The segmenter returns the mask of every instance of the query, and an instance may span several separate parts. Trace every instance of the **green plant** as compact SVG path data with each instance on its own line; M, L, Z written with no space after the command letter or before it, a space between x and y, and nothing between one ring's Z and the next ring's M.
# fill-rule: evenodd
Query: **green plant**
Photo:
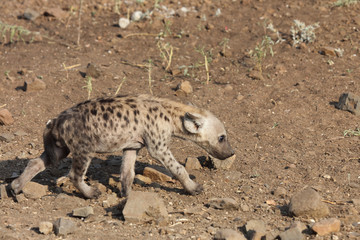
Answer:
M359 0L337 0L337 1L333 3L333 6L337 7L348 6L354 4L356 4L360 2Z
M309 43L313 42L316 38L315 31L315 29L319 28L319 23L315 23L311 25L306 25L305 23L298 20L294 20L294 24L291 28L290 30L294 46L299 44L302 43Z
M264 36L262 40L254 49L255 50L251 50L250 53L251 58L253 58L255 62L255 67L261 74L262 72L262 68L263 62L266 57L268 52L272 55L270 56L274 56L274 53L272 47L274 44L273 40L268 36Z
M213 62L212 61L212 49L211 49L207 51L206 52L204 47L200 47L196 48L196 51L200 53L204 58L204 64L206 72L206 84L209 84L210 79L209 68L209 63Z
M227 49L231 48L228 46L229 42L229 39L227 38L223 38L223 39L219 44L221 47L222 45L222 54L225 55L226 53L226 49Z
M172 23L170 20L165 20L164 23L164 27L162 31L157 35L160 37L167 37L171 35L172 35L171 27Z
M173 52L173 46L169 43L165 43L161 41L158 41L157 46L160 52L160 55L164 60L166 64L165 71L168 71L170 68L172 60Z
M22 27L23 26L11 25L7 24L0 21L0 28L1 38L3 39L3 43L6 43L8 39L7 40L7 35L9 38L9 42L12 43L15 41L23 40L21 41L25 42L25 41L23 37L24 36L30 35L32 32ZM30 42L34 39L32 38L31 38Z
M92 85L92 78L91 76L87 76L85 81L86 85L81 88L86 88L86 89L88 93L88 99L90 99L92 90L93 90Z
M348 137L355 136L360 136L360 129L358 128L354 129L356 130L347 129L349 130L344 130L343 135L346 136L350 136Z

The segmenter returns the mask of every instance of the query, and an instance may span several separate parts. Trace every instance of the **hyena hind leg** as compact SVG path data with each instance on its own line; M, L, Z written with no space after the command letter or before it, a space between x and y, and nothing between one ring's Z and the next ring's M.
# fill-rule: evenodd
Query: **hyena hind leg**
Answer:
M135 166L136 159L138 150L124 150L121 167L120 171L121 191L121 195L122 197L126 197L129 195L134 178L135 174L134 166Z
M27 165L25 169L21 175L11 183L11 187L15 194L18 194L26 184L27 183L34 177L39 173L46 169L50 162L48 157L46 153L44 152L43 152L40 157L33 159L30 160Z
M85 183L84 178L90 163L91 161L91 157L86 154L74 154L73 152L73 157L72 166L70 171L68 175L71 181L78 190L87 198L93 199L94 198L98 198L101 194L101 192L95 187L91 187Z

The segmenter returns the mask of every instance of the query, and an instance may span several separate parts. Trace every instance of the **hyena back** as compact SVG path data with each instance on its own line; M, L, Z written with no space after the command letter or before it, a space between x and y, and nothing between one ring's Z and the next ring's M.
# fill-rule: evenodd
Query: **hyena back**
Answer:
M126 97L121 96L85 101L61 113L57 118L50 120L47 124L43 134L44 150L40 157L30 160L23 173L10 184L15 194L19 193L27 182L40 172L64 158L71 152L73 160L69 175L70 179L86 198L97 198L100 194L100 190L89 186L83 180L91 160L91 154L96 152L101 153L108 153L123 150L123 155L120 177L122 188L121 192L122 196L126 196L130 193L135 173L134 168L138 151L145 146L152 157L162 163L181 183L187 192L194 195L200 193L203 189L201 185L191 180L184 167L176 161L169 148L169 144L172 136L183 138L195 142L213 156L220 159L231 157L234 153L228 141L224 125L210 112L202 109L168 100L145 95Z

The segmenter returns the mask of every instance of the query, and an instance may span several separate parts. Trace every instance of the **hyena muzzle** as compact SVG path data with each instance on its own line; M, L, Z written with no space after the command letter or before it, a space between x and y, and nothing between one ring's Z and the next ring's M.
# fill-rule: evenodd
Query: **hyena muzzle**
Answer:
M57 118L50 120L47 124L43 134L44 150L40 157L30 160L23 173L11 183L11 187L15 194L19 193L27 182L40 172L57 163L72 153L72 165L68 177L86 198L97 198L101 193L96 187L91 187L84 182L84 178L91 160L91 153L108 153L123 150L123 155L120 173L120 179L122 186L121 192L122 196L126 196L130 193L135 173L134 168L137 155L141 148L146 147L151 156L163 164L181 183L187 192L194 195L199 193L204 189L201 185L191 180L184 167L176 161L169 148L170 141L172 136L193 141L213 156L220 159L225 159L235 154L229 143L223 123L208 111L192 106L168 100L146 95L134 96L119 96L85 101L61 113Z

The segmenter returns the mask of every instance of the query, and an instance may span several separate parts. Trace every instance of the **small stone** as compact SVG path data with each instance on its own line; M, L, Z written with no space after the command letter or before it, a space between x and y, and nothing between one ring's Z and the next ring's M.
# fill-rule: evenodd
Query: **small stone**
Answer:
M247 234L247 238L250 239L255 239L255 236L257 236L256 240L257 239L259 239L266 234L266 223L262 220L249 220L245 225L245 229Z
M183 213L185 214L183 215L189 215L200 214L202 212L202 208L199 204L198 206L196 206L184 209Z
M148 177L144 176L140 174L136 174L138 175L135 175L134 182L135 184L143 186L147 184L148 185L152 183L152 180Z
M198 159L199 158L193 157L188 157L186 160L185 164L185 168L188 170L198 170L202 168L202 167Z
M171 176L171 172L170 174L166 169L162 168L160 168L156 169L152 167L145 167L143 173L143 175L149 178L153 181L164 182L174 182L174 181ZM160 170L162 171L159 171Z
M120 18L119 21L119 25L121 29L123 29L127 28L130 23L130 20L127 18Z
M40 13L32 9L28 9L30 8L26 9L23 15L25 19L32 21L34 21L36 18L40 16Z
M233 90L233 86L229 84L227 84L224 88L225 91L232 91Z
M143 15L144 14L140 11L135 11L131 16L131 20L134 21L138 21L142 19Z
M19 203L26 201L28 199L23 195L25 194L18 194L14 197L16 197L16 201Z
M101 72L99 68L93 64L89 63L87 66L86 72L86 76L89 76L93 78L97 78L100 77L101 73L99 72Z
M236 160L236 156L234 153L234 155L226 159L222 160L216 158L210 157L210 161L211 161L215 169L229 170L232 166L235 160Z
M285 231L278 235L281 240L301 240L305 239L304 235L298 230L300 229L295 228L291 228Z
M277 73L282 75L283 74L287 72L286 68L284 64L278 64L275 66L275 71L276 69Z
M278 187L274 190L273 194L274 192L274 196L284 198L287 194L287 192L285 188L283 187Z
M208 203L207 206L210 207L217 209L226 210L235 210L239 208L239 204L234 199L230 198L211 198Z
M186 94L186 95L192 93L193 91L193 89L189 81L185 80L187 81L183 81L179 84L178 85L176 88L176 92L182 92Z
M236 99L240 101L244 99L246 97L240 94L238 95L237 95Z
M92 207L90 206L85 207L77 208L72 211L72 215L75 217L83 217L85 218L89 216L94 214L94 211Z
M341 221L335 218L330 218L328 219L324 219L320 221L315 223L312 227L312 230L316 232L318 235L323 236L334 232L338 232L340 231Z
M247 212L250 211L250 207L246 204L242 204L241 203L240 208L243 212Z
M74 232L76 227L75 226L74 222L68 219L64 218L60 218L55 221L54 226L55 234L59 236L65 236L69 234Z
M42 221L44 222L40 222L39 227L39 232L45 235L47 235L51 233L52 233L53 229L53 225L52 223L47 221Z
M353 199L351 200L354 205L356 206L360 206L360 199Z
M296 216L304 216L316 218L326 217L329 213L329 209L326 204L321 201L321 196L313 189L309 187L297 193L291 198L289 206L289 211Z
M14 120L11 113L6 109L0 109L0 125L9 125L13 123L14 121Z
M55 7L53 8L49 8L45 11L44 15L51 16L52 16L58 19L63 19L68 17L68 11L61 10L63 9L59 7Z
M290 226L290 228L295 228L299 230L301 232L305 231L306 229L307 231L307 226L303 223L299 221L294 221Z
M339 101L336 105L335 104L336 108L346 111L348 111L356 115L360 115L360 97L352 93L344 93L340 95Z
M29 92L34 92L44 90L46 89L46 85L45 82L40 79L36 78L34 80L26 81L24 83L24 88L23 86L24 91Z
M124 217L126 222L131 222L135 223L144 222L154 221L158 222L164 220L165 222L168 217L168 213L162 199L155 193L145 192L131 191L128 197L122 213Z
M22 130L19 130L15 132L14 135L17 136L21 136L19 137L26 136L27 136L27 133Z
M259 80L263 80L261 81L265 80L261 72L260 72L256 70L252 70L252 71L248 73L248 77L252 78L250 79Z
M235 230L231 229L221 229L217 231L214 237L214 240L246 240L245 236L239 232Z
M0 199L4 199L8 198L7 189L6 191L6 186L5 184L1 184L0 187Z
M331 47L322 47L319 51L320 54L327 56L336 56L335 48Z
M35 182L29 182L23 187L22 191L25 197L31 199L38 199L46 195L48 187L37 183Z
M106 208L115 206L115 205L119 204L119 200L116 194L114 193L109 195L108 194L107 199L102 202L102 206Z
M10 142L14 139L14 135L10 133L3 133L1 134L0 135L0 141L7 142L9 143Z

